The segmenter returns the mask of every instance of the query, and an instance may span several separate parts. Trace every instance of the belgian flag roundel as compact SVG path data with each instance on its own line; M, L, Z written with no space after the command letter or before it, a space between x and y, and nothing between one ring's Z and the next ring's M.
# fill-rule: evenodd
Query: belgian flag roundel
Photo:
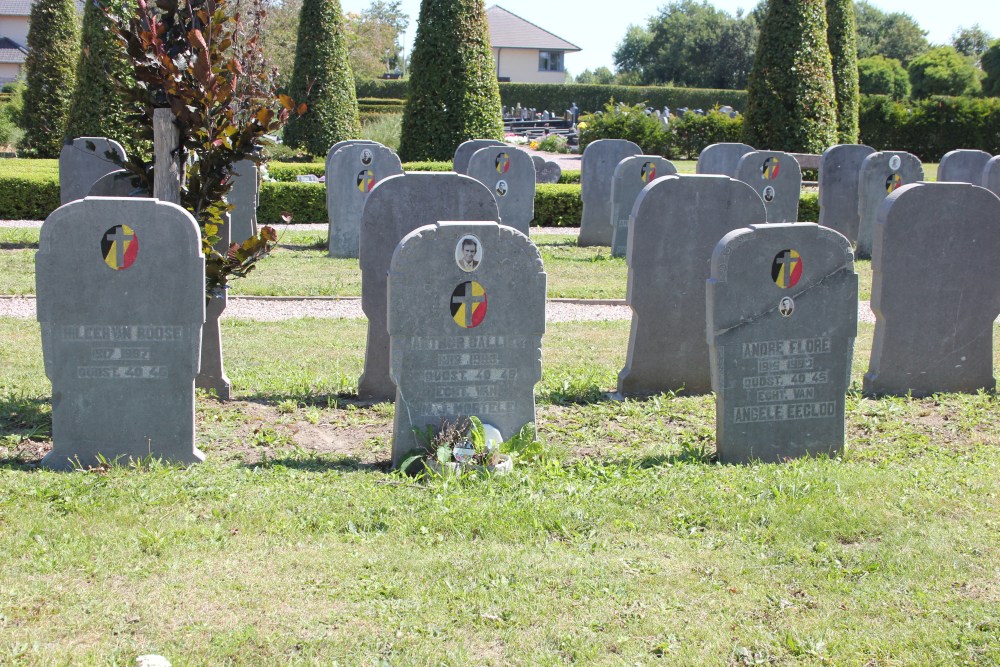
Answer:
M485 290L477 281L466 281L456 287L452 294L450 304L450 312L457 325L463 328L473 328L478 326L484 321L487 310L487 296Z
M761 168L762 178L765 180L774 180L780 175L780 165L779 158L773 156L765 159Z
M642 182L647 184L656 178L656 165L653 161L643 163L640 175Z
M900 173L892 173L887 177L886 182L886 189L887 193L891 193L902 185L902 181Z
M357 177L357 186L360 192L367 193L373 188L377 180L373 170L369 169L361 170Z
M787 249L781 251L776 255L772 264L771 273L771 277L779 288L789 288L795 286L799 281L802 275L803 267L803 262L798 252L792 249Z
M509 172L510 162L509 153L503 152L498 154L495 159L495 168L498 174L503 174Z
M138 239L133 229L126 225L117 225L107 230L104 234L101 241L101 250L105 263L114 270L124 270L130 267L135 261L139 247Z

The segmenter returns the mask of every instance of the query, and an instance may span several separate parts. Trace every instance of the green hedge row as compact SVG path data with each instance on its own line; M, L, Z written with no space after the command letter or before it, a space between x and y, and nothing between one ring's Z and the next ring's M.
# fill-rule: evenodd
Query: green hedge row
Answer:
M979 149L994 155L1000 153L1000 98L934 97L922 100L895 101L887 96L862 95L860 114L860 141L879 150L901 150L913 153L925 162L938 162L946 152L956 149Z
M325 161L300 162L286 162L270 161L267 167L269 177L280 182L295 182L298 175L311 174L322 177L325 173ZM411 162L402 164L405 172L422 171L452 171L452 162Z
M60 196L58 174L30 174L0 176L0 219L19 219L38 220L46 218L50 213L60 206Z

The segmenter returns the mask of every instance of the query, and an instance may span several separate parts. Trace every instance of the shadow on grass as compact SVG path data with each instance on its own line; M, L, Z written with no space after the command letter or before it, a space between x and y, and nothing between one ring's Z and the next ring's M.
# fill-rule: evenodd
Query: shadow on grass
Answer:
M321 454L289 454L268 458L256 463L244 463L242 467L253 468L261 467L268 468L275 468L279 467L310 472L326 472L330 471L349 472L384 473L389 472L391 465L391 461L387 460L371 462L365 462L353 456L344 456L328 457Z

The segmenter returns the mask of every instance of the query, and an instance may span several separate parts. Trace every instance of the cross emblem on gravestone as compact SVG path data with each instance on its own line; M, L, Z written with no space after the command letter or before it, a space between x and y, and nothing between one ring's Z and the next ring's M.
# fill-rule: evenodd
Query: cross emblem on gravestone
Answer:
M801 277L803 262L798 252L792 249L785 249L778 253L775 257L772 264L771 273L772 280L781 288L787 288L795 286Z
M126 225L117 225L105 232L101 242L102 255L106 263L115 270L127 269L135 260L138 249L138 242L134 231Z
M451 300L451 313L457 324L464 328L472 328L481 324L485 316L487 300L485 291L480 284L474 281L469 281L461 284L454 290Z

